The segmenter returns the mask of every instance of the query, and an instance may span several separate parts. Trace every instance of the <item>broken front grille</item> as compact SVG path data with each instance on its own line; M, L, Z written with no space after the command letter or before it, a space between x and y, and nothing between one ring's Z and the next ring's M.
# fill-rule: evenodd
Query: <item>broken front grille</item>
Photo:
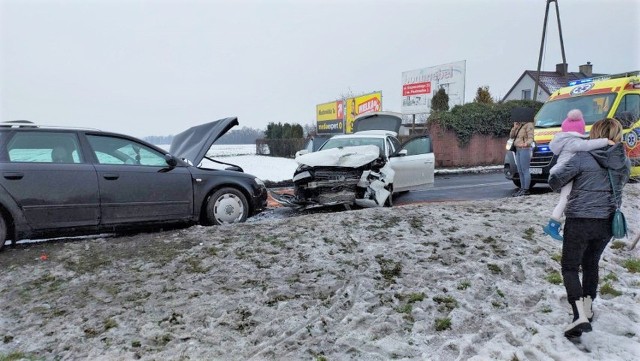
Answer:
M321 169L314 172L314 181L340 181L338 182L347 181L351 181L355 180L357 182L360 178L362 174L363 170L345 170L325 169Z
M296 195L299 199L321 204L326 204L353 203L356 197L357 185L363 173L362 169L317 168L312 171L313 175L311 179L307 178L308 182L298 182L296 188Z

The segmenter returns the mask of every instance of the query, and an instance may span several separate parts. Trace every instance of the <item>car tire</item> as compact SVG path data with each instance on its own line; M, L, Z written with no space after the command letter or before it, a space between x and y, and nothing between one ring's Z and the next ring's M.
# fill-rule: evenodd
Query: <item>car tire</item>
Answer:
M0 213L0 250L3 248L6 240L7 233L7 229L6 222L3 216Z
M248 203L244 194L236 188L226 187L214 192L208 199L206 210L206 215L207 223L211 225L217 225L243 222L247 219L249 211Z

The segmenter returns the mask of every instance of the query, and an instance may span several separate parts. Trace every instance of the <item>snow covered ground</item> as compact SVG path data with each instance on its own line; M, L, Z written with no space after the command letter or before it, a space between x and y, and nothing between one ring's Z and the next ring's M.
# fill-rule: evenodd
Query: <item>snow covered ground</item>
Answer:
M295 170L298 165L294 159L256 155L255 145L213 145L208 154L208 156L221 161L237 165L243 168L246 173L252 174L263 180L277 182L291 179ZM456 168L440 169L435 170L435 174L482 171L489 169L502 169L502 166L490 166L488 167L477 167L461 169ZM204 164L209 167L217 167L214 163L205 160Z
M576 344L564 338L561 330L572 319L559 274L561 245L543 234L541 228L559 195L549 194L484 201L437 203L339 212L309 213L285 219L256 217L247 223L214 227L199 227L113 238L98 237L64 242L43 242L0 251L0 303L0 359L59 360L378 360L640 360L640 247L629 251L630 239L614 242L606 249L601 264L601 296L595 300L593 329ZM626 186L624 209L635 236L640 230L640 183Z
M0 360L187 360L545 360L599 360L628 361L640 359L640 246L630 251L630 242L640 231L640 183L625 186L623 208L632 230L630 238L612 242L601 260L601 296L595 300L593 330L575 344L562 336L562 328L572 319L559 272L561 245L540 231L558 197L556 193L482 201L437 203L337 212L311 212L280 219L269 211L242 224L213 227L196 226L185 229L117 237L100 236L64 241L53 241L9 247L0 252L0 304ZM241 165L246 171L268 180L280 180L278 174L293 174L272 162L279 158L253 156L238 149L219 159Z

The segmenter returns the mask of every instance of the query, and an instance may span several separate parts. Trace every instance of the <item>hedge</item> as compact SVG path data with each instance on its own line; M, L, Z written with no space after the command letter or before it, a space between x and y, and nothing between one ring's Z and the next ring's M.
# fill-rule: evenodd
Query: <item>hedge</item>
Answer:
M436 112L431 114L427 122L438 124L445 129L455 132L462 147L468 144L473 134L480 134L498 137L508 136L509 132L512 127L513 123L510 119L511 109L519 106L531 107L537 110L542 106L542 102L527 100L514 100L496 104L474 103L469 103L462 105L456 105L450 112Z

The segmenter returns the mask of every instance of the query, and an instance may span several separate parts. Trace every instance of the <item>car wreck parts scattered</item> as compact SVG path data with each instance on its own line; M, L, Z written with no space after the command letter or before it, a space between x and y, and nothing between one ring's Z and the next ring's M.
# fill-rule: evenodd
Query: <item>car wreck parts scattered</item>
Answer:
M300 209L307 209L317 207L338 205L367 207L392 206L392 185L395 172L380 154L380 149L374 145L365 145L352 147L328 149L322 152L310 153L295 158L300 165L293 175L294 189L294 195L272 193L273 198L283 205Z
M293 194L279 194L272 191L272 197L283 205L300 209L338 205L368 207L393 206L393 192L402 192L432 187L434 182L434 167L435 161L429 136L424 135L412 138L403 144L396 138L401 126L401 114L388 112L379 112L362 115L354 121L354 133L337 135L330 138L315 152L310 153L306 150L299 151L295 159L299 165L292 178L294 185Z

